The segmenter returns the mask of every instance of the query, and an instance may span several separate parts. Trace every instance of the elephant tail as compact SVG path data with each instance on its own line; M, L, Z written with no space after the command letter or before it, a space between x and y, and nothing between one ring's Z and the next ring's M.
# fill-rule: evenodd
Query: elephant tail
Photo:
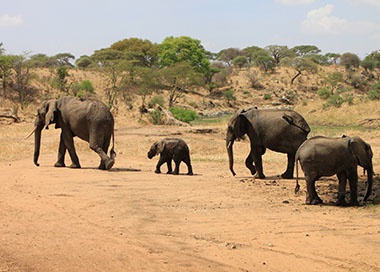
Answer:
M112 144L110 152L110 156L111 160L114 160L116 156L116 152L114 150L114 133L113 131L111 136L112 138Z
M295 162L296 164L296 184L294 192L295 190L295 194L297 194L300 188L300 186L298 180L299 175L298 170L298 160L299 162L298 154L296 154Z

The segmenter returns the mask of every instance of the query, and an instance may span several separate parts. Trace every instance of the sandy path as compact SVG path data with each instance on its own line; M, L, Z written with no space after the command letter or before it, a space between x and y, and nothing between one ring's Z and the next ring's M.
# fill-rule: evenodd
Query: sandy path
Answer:
M295 180L280 180L275 176L282 171L276 162L265 162L267 180L258 180L248 176L248 171L240 164L235 165L239 176L231 177L225 162L193 160L194 176L157 174L153 172L156 159L150 160L138 153L132 161L131 155L119 154L114 168L110 172L97 170L98 158L90 151L84 150L79 154L83 169L53 168L56 153L41 155L41 167L34 167L30 157L9 162L0 160L0 234L0 271L339 271L380 271L380 212L378 205L342 208L328 204L321 206L306 206L304 191L298 196L293 193ZM331 179L327 179L319 184L320 195L327 203L335 197L336 182ZM155 137L140 139L145 145ZM137 139L141 137L139 132L129 136ZM375 186L375 193L379 194L379 186ZM302 190L306 188L302 180Z

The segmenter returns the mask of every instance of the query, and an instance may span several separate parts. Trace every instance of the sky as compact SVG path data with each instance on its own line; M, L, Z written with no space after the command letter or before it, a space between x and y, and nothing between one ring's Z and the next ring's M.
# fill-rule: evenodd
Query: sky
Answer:
M284 45L290 48L299 45L316 45L324 54L329 52L342 54L348 52L356 54L361 58L376 50L380 50L380 0L260 0L236 0L232 1L218 0L68 0L61 1L51 0L0 0L0 39L6 54L44 54L51 56L61 53L71 53L77 58L84 55L91 55L97 50L108 47L115 42L133 37L149 40L154 43L160 43L167 37L189 36L200 41L206 50L215 53L227 48L236 48L243 49L250 46Z

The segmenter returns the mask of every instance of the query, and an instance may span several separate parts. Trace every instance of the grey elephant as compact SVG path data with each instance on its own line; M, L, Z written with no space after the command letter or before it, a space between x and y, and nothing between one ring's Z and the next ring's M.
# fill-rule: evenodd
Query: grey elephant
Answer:
M299 192L298 173L298 160L305 175L307 190L306 204L321 204L323 202L316 192L315 183L321 176L328 176L337 175L339 181L338 198L336 202L337 205L347 205L345 198L347 178L349 180L350 190L350 205L358 205L357 194L358 177L357 166L360 165L367 171L367 190L363 200L366 201L371 193L372 188L373 170L372 158L373 156L371 146L359 137L351 137L333 138L317 136L305 141L299 148L295 158L297 163L296 172L296 185L295 192Z
M44 101L38 110L34 130L35 137L34 164L39 167L38 159L40 154L41 134L43 128L48 129L50 124L55 124L55 128L61 129L60 139L58 153L58 159L54 166L57 167L65 167L64 161L66 150L68 150L72 163L70 168L81 168L75 149L73 138L76 136L85 141L89 142L89 147L100 156L101 160L99 167L102 170L109 170L114 164L116 154L114 150L114 118L108 107L101 101L93 99L80 99L73 97L64 97L56 100ZM110 156L107 155L108 149L112 139L112 146L110 152Z
M187 166L188 170L187 175L193 175L192 166L191 164L189 147L184 140L177 138L165 138L154 143L153 143L148 153L148 158L151 159L160 153L160 157L156 167L155 173L161 173L160 167L167 162L168 174L172 174L179 175L179 167L181 162L184 162ZM171 163L173 159L175 163L175 168L173 173L172 169L172 165Z
M307 138L310 128L308 124L300 114L292 110L264 109L258 109L256 106L251 108L237 111L233 117L229 120L227 131L226 144L229 160L229 168L233 175L236 175L233 166L233 145L235 140L243 137L247 134L250 140L250 151L245 161L246 167L251 171L252 176L257 172L258 178L265 178L262 162L262 156L265 152L267 148L273 151L287 154L287 170L282 174L282 178L293 178L294 170L295 155L298 148Z

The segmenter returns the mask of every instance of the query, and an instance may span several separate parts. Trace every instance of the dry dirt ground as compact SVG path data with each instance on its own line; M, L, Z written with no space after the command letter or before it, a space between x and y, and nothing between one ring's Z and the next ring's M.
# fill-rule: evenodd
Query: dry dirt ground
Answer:
M294 195L295 180L285 180L277 178L285 168L285 155L269 152L264 155L264 168L267 178L263 180L252 178L242 163L249 147L247 142L235 143L237 177L233 177L229 172L224 144L224 127L214 127L205 134L192 127L163 127L118 125L116 133L117 161L111 171L101 171L96 169L99 162L96 154L89 150L86 143L76 140L78 153L83 169L54 168L59 132L52 129L43 133L40 168L32 164L33 138L25 140L24 136L32 124L15 125L0 125L2 132L16 133L10 139L2 138L0 144L6 151L0 159L0 271L335 271L380 271L380 195L379 176L375 177L374 191L367 206L338 208L332 204L337 192L337 183L335 177L325 179L317 183L319 194L326 204L315 206L305 205L305 183L301 179L301 193ZM194 176L184 175L186 168L183 164L179 176L153 173L157 158L150 160L145 155L153 141L166 136L185 138L190 147L193 161ZM368 141L372 146L376 158L379 154L380 140L371 137ZM362 200L366 177L361 175L359 184ZM375 160L375 172L380 173L380 164Z

